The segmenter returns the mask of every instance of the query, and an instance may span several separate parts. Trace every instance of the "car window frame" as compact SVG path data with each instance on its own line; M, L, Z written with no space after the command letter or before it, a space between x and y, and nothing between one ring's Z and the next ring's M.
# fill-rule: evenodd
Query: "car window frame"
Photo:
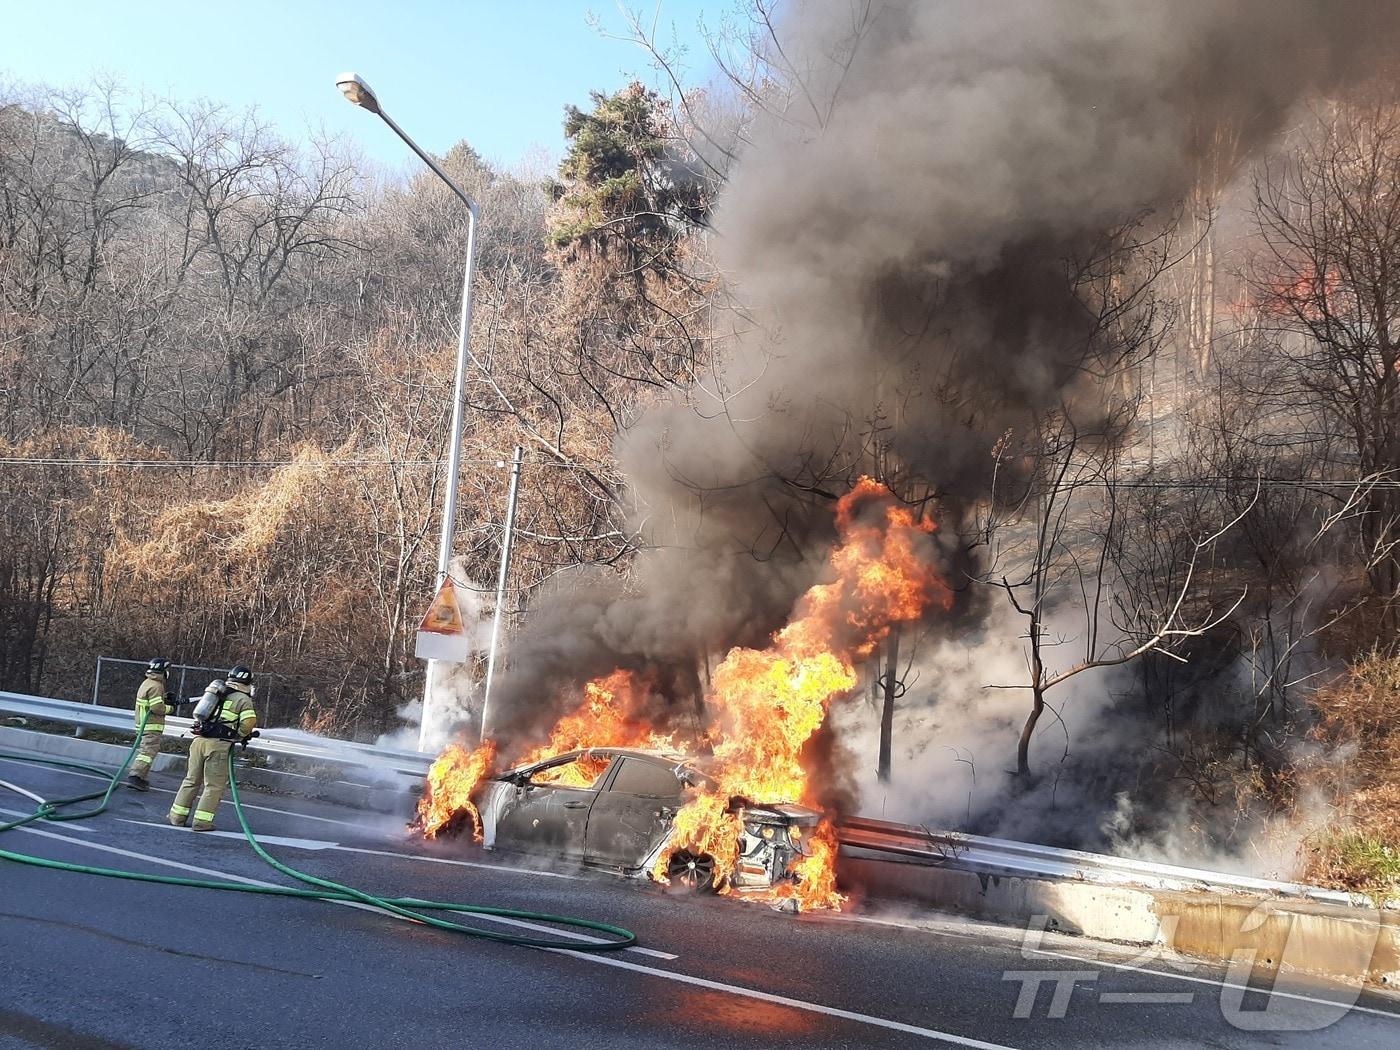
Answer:
M682 796L689 785L686 779L677 773L678 766L655 761L644 756L632 755L615 755L604 785L601 790L605 792L616 790L616 782L625 763L634 762L670 775L676 786L675 794L665 794L643 793L633 790L619 790L619 793L646 798L678 798Z
M580 749L575 752L542 761L517 772L517 776L523 778L518 785L536 790L545 789L562 789L580 791L600 792L606 790L605 783L610 777L620 757L598 749ZM595 778L591 784L585 787L569 784L538 782L534 779L538 774L569 765L590 757L607 758L609 763Z

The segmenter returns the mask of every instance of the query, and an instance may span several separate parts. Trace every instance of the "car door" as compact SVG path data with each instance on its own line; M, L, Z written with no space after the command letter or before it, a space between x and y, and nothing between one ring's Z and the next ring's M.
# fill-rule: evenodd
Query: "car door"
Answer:
M525 849L540 848L544 837L539 828L545 819L550 793L549 788L527 782L511 785L512 796L505 803L497 819L496 841L499 846L514 849Z
M602 777L592 777L592 764L599 760L588 756L574 756L563 761L538 768L528 780L514 786L515 797L507 802L497 822L496 843L503 847L577 858L584 852L584 837L589 810L598 793L595 788L576 785L601 782Z
M671 820L680 803L682 785L672 766L634 756L617 758L609 776L602 781L604 788L593 801L587 825L584 858L587 862L631 869L637 868L670 830Z
M569 787L556 787L551 789L545 821L550 833L552 849L561 855L568 857L583 857L585 848L585 833L591 810L599 794L598 790Z

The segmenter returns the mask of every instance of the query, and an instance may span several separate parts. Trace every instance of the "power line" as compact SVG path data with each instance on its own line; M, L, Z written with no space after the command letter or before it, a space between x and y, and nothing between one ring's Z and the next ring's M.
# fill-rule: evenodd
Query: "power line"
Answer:
M1196 489L1218 491L1231 491L1255 486L1313 489L1400 489L1400 479L1335 479L1275 478L1251 476L1231 477L1221 476L1175 480L1147 478L1110 480L1096 479L1086 482L1066 482L1065 488L1089 486L1102 487L1182 489Z
M382 466L421 467L439 468L446 465L447 459L406 459L378 458L305 460L301 459L253 460L105 460L51 457L0 457L0 466L51 466L100 469L119 468L144 469L196 469L205 468L238 469L275 468L293 466L364 467ZM509 465L506 458L461 460L461 465L505 467ZM543 459L529 461L531 466L543 466L561 469L587 469Z
M415 459L369 458L308 460L298 459L246 460L105 460L52 457L13 457L0 457L0 467L63 467L101 469L273 469L293 466L442 468L447 459ZM1242 476L1207 476L1198 478L1169 479L1163 478L1091 479L1066 483L1066 488L1130 488L1229 491L1258 484L1269 487L1313 489L1400 489L1400 478L1376 479L1318 479ZM594 468L542 458L527 460L530 466L555 469L587 471ZM505 458L460 460L461 465L505 468L509 464Z

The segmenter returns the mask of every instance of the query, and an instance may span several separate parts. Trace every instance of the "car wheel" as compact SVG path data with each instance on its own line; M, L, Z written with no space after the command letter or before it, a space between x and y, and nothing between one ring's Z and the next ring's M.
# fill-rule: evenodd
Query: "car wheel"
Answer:
M705 853L694 853L685 849L679 849L672 853L668 861L666 873L671 886L684 892L713 892L716 888L716 866L713 857Z

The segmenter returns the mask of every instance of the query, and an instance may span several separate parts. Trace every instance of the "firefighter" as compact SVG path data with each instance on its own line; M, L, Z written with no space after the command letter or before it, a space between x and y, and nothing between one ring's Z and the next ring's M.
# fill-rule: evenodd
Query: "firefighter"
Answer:
M170 661L157 657L149 661L143 681L137 690L135 704L135 724L140 728L144 716L145 725L140 737L137 754L127 781L132 788L142 791L149 791L149 775L163 739L166 715L172 711L167 683Z
M225 679L212 682L195 708L193 732L186 775L168 815L169 824L184 827L193 810L192 831L212 830L217 807L229 783L230 752L237 742L246 742L256 727L256 716L252 701L252 670L240 664L230 670Z

